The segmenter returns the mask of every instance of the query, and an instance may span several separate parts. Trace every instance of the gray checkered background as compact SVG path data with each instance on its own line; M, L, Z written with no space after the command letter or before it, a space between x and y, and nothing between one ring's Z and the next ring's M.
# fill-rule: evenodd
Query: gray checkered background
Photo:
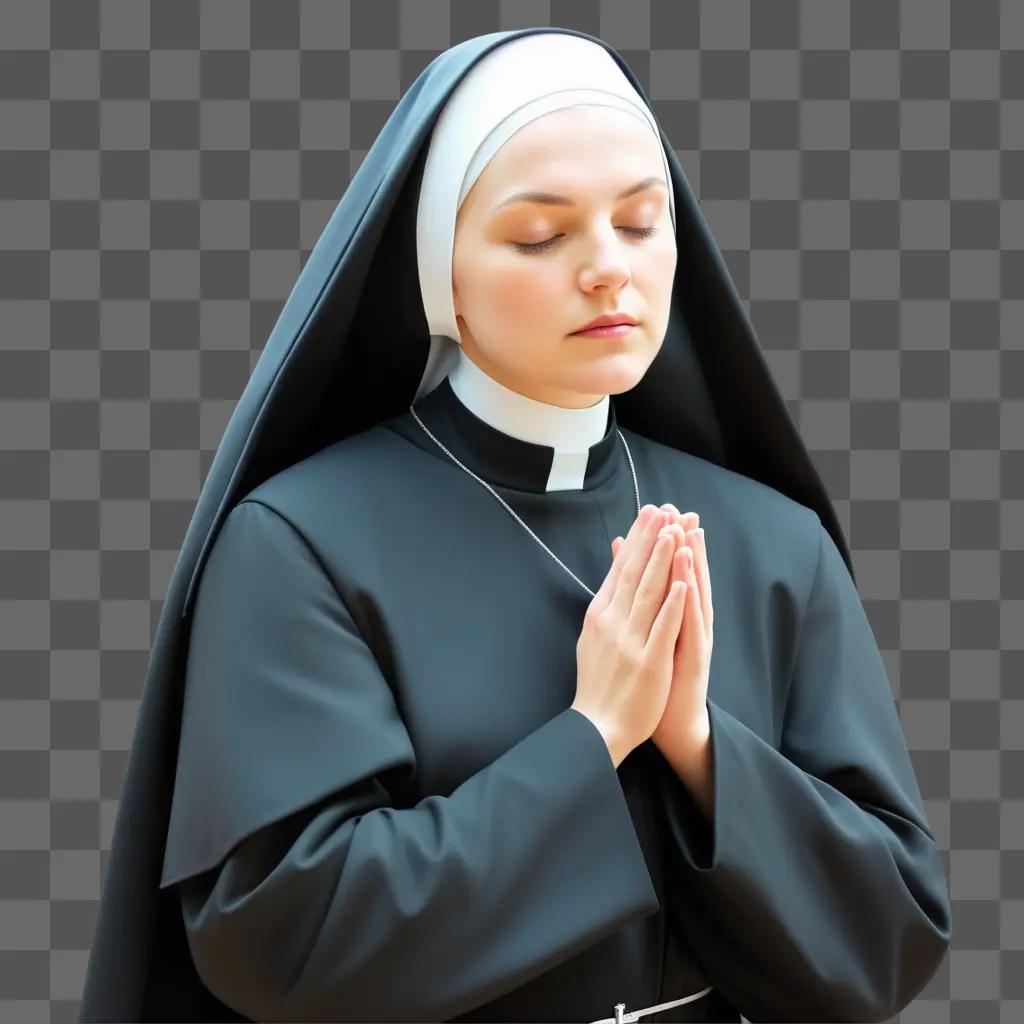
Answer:
M574 27L608 40L636 71L703 207L788 404L836 505L853 548L861 594L888 668L917 775L950 881L955 920L953 950L901 1021L986 1023L1024 1020L1024 1L1020 0L722 0L679 2L211 0L0 0L0 1020L75 1021L135 714L162 599L202 482L230 414L298 272L346 186L401 94L436 54L469 35L541 23Z

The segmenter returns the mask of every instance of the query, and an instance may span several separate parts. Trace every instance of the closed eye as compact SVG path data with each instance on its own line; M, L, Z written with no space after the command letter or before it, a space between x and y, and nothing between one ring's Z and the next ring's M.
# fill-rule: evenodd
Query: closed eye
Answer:
M562 235L557 235L538 243L513 243L517 251L525 253L537 253L549 248ZM623 227L619 229L639 237L648 238L656 234L659 229L655 227L641 228Z

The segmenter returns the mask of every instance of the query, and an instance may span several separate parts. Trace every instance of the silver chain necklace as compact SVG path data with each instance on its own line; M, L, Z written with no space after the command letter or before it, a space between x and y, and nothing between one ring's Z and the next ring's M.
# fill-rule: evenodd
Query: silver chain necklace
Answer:
M523 527L551 556L592 598L596 596L595 592L585 585L540 539L523 521L517 514L494 490L491 486L457 459L429 430L412 407L410 405L409 410L422 428L435 443L445 451L453 461L491 492L492 494ZM616 429L626 452L632 474L636 499L638 518L641 509L635 468L628 445L620 430Z

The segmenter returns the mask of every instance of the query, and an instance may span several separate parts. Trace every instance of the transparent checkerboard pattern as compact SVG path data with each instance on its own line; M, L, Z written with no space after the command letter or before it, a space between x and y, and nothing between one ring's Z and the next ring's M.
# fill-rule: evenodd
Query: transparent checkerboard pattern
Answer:
M0 826L0 1019L75 1021L128 750L161 601L199 490L226 423L295 278L352 175L401 94L436 54L469 35L533 24L562 24L606 38L634 67L702 204L785 398L833 498L854 551L861 595L883 653L930 819L940 842L955 911L954 949L902 1022L1024 1020L1024 4L1011 0L455 3L205 0L5 0L0 6Z

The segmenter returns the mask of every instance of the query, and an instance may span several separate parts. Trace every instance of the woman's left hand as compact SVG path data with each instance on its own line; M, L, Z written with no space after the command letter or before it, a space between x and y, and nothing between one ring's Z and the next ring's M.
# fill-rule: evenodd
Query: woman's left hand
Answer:
M699 516L691 511L683 515L670 503L660 507L672 517L671 528L677 535L677 546L666 591L676 579L687 583L686 601L682 623L675 647L673 675L670 692L662 717L651 738L663 753L678 752L692 738L696 743L706 738L709 728L708 712L706 704L710 664L713 646L713 610L711 584L703 530L699 526ZM612 555L616 554L623 540L617 537L612 544Z

